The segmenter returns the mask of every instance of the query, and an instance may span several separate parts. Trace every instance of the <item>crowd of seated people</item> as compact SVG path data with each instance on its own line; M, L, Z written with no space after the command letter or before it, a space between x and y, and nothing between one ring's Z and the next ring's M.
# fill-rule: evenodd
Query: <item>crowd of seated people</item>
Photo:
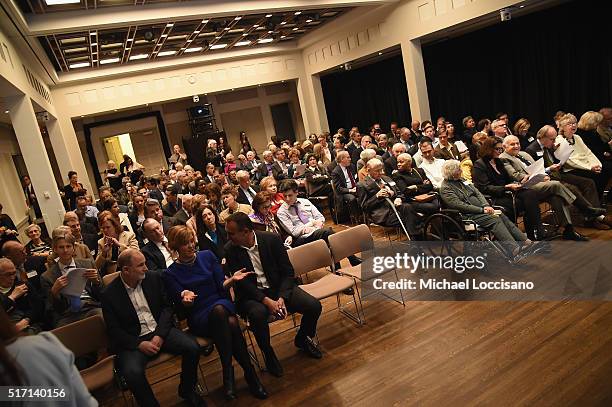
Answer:
M103 315L111 338L111 351L118 355L117 367L140 405L158 405L145 374L146 363L162 351L183 356L180 396L193 406L206 404L195 388L199 350L193 334L212 338L221 359L224 394L227 399L237 398L232 358L242 367L249 390L256 398L268 397L250 361L237 318L248 318L269 373L280 378L284 371L270 344L269 320L285 319L289 312L302 313L302 325L295 338L295 346L312 358L323 356L315 338L321 303L298 288L285 250L333 235L332 220L339 223L361 218L378 225L403 228L410 239L423 239L423 220L443 208L454 209L506 244L511 255L516 257L547 236L542 224L540 203L547 202L553 207L564 240L585 241L589 239L575 229L576 215L581 225L606 231L612 224L604 206L612 167L612 109L606 107L599 112L585 112L578 121L575 115L558 111L553 122L532 133L530 121L521 117L511 128L507 114L499 113L494 120L464 117L461 130L441 117L433 123L413 121L408 128L392 122L386 135L377 123L363 136L357 127L309 136L303 143L274 139L259 156L245 134L241 134L241 151L235 156L224 139L207 142L206 161L203 174L189 165L189 156L175 145L166 171L146 177L144 168L129 157L118 167L110 161L96 203L72 170L68 175L70 182L62 190L67 202L63 225L51 231L49 240L36 222L26 228L27 244L23 244L12 219L0 211L0 299L4 313L17 332L31 336L94 315ZM80 295L64 295L72 269L82 269L86 283ZM546 172L534 180L527 169L541 158ZM186 318L190 334L174 328L174 312ZM573 149L568 159L561 162L554 152L565 142ZM37 201L30 183L23 188L28 203ZM102 277L115 273L118 277L105 288ZM350 265L360 264L359 258L349 256ZM522 216L524 233L515 222ZM81 368L92 361L76 360ZM504 208L500 214L492 206ZM329 207L319 205L327 199Z

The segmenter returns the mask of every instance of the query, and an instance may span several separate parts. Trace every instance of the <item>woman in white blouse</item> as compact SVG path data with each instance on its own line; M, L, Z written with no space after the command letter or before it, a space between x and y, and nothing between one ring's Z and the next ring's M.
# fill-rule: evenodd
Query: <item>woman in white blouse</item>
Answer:
M608 178L606 174L602 173L602 163L587 146L579 135L575 134L577 127L577 119L573 114L568 113L559 118L559 127L560 133L556 139L556 144L560 144L565 139L574 149L564 167L564 171L570 172L576 175L593 179L597 187L600 198L601 199L608 182Z

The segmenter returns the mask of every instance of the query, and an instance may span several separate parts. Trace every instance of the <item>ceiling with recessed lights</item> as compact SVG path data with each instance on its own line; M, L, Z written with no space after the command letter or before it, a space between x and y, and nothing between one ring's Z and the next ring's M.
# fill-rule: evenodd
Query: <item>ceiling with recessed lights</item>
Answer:
M268 14L263 13L226 15L222 17L169 19L161 22L149 23L126 22L124 26L115 26L111 28L93 27L87 30L55 32L36 36L57 72L75 72L140 62L144 62L257 47L293 41L352 9L344 3L339 7L331 7L312 9L276 10ZM64 13L94 13L98 10L117 10L138 7L172 6L172 3L197 4L198 1L152 0L18 0L23 15L33 15L37 18L53 18Z

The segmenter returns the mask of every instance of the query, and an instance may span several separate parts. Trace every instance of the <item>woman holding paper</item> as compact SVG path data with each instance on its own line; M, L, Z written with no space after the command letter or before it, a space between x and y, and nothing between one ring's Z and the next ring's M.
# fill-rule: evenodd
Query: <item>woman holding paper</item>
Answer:
M138 243L134 233L128 231L124 231L123 226L119 223L119 219L113 216L110 211L103 211L98 216L98 222L103 236L98 242L98 254L95 261L96 267L100 270L102 275L110 274L116 271L116 262L119 254L124 250L128 248L139 249Z
M560 143L564 138L574 149L564 167L564 171L569 171L576 175L590 178L596 183L600 201L603 197L603 193L607 185L610 174L609 169L604 170L602 163L587 146L579 135L575 134L577 129L577 119L573 114L568 113L560 118L559 123L560 133L557 137L556 142Z

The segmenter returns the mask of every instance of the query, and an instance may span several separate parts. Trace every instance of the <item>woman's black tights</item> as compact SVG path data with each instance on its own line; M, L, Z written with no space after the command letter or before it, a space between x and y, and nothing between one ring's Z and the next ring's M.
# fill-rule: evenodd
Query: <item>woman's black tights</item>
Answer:
M250 361L246 344L240 328L239 321L235 315L231 315L223 305L215 305L212 310L209 316L208 327L220 357L223 370L226 371L232 367L232 355L244 370L245 374L254 369Z

